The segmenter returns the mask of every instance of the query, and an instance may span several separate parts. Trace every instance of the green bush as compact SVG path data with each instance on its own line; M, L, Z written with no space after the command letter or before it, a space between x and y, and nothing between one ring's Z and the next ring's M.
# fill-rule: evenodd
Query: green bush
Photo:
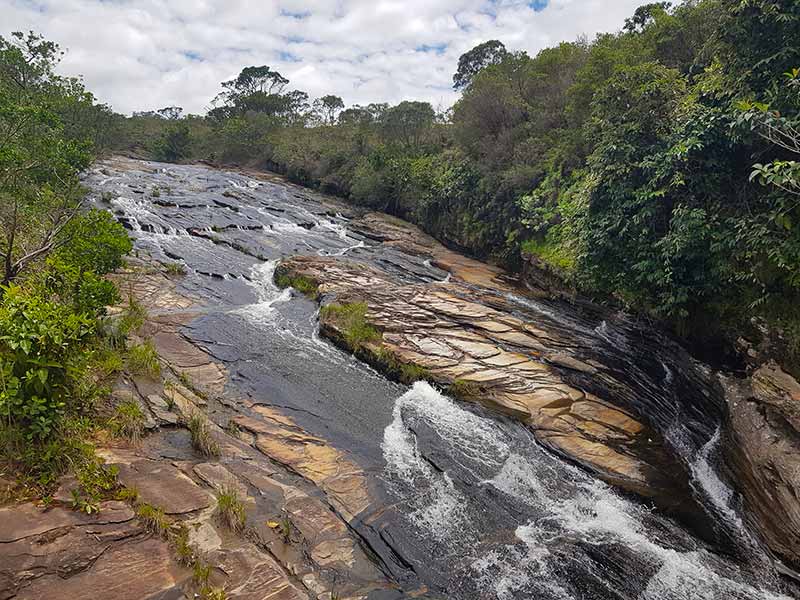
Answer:
M76 392L78 382L84 374L83 354L94 332L95 322L86 315L74 313L70 307L45 300L18 287L13 286L7 289L0 305L0 416L7 425L21 427L28 440L41 440L49 436L57 427L62 416L79 401Z

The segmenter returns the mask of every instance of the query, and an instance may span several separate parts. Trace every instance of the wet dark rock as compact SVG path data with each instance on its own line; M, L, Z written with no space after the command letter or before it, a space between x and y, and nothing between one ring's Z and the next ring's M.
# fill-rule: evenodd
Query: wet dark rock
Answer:
M217 199L214 199L213 202L218 206L238 213L240 211L240 207L237 204Z

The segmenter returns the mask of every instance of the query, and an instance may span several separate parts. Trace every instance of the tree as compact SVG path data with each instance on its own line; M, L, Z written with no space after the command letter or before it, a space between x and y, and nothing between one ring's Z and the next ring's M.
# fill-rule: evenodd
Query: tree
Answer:
M383 131L389 140L399 142L408 148L416 148L420 145L424 132L433 124L436 114L430 103L415 101L404 101L399 104L386 110L382 116L381 120Z
M285 103L280 95L290 81L266 65L245 67L236 78L222 83L223 90L213 101L215 108L212 112L215 116L224 118L236 114L241 115L251 111L272 114L280 112Z
M56 110L66 103L76 101L83 91L74 80L65 80L55 75L54 69L61 55L57 46L33 34L14 33L10 41L0 37L0 129L3 133L0 143L0 258L3 270L2 284L6 287L31 265L42 259L65 242L62 232L79 213L82 205L82 197L77 174L88 166L91 158L88 142L68 138Z
M175 120L180 119L183 112L183 108L176 106L169 106L158 110L157 112L158 116L167 120Z
M153 152L156 159L167 162L175 162L184 159L189 155L190 137L190 131L188 125L183 122L175 122L165 131L157 142Z
M289 81L278 72L265 65L257 66L244 67L236 79L225 82L221 85L229 92L239 96L245 96L257 93L268 94L279 94L288 85Z
M800 106L800 68L795 68L786 74L786 87L790 94L794 96L796 107L794 115L786 116L779 111L771 110L768 104L756 102L744 101L739 104L739 124L746 124L761 137L773 145L773 149L793 158L800 158L800 115L796 114ZM778 159L766 164L756 163L749 179L757 179L762 185L772 185L793 196L800 196L800 162L792 159Z
M333 125L339 112L344 108L344 102L339 96L331 95L326 95L314 101L314 107L323 122L329 125Z
M631 33L642 30L650 23L651 23L657 14L665 12L672 6L672 2L656 2L643 5L637 8L631 18L626 18L624 28L627 31Z
M477 73L488 66L502 62L508 54L504 44L497 40L490 40L475 47L460 56L457 70L453 77L453 89L460 90L468 87Z
M367 108L359 105L355 105L341 111L338 116L338 124L345 126L361 126L368 125L374 122L374 118L372 112Z

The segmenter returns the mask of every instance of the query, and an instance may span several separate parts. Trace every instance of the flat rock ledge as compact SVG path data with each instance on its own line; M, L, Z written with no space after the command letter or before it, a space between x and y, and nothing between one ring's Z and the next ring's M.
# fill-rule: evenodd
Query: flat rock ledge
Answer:
M130 507L122 502L102 502L99 514L89 515L61 506L46 508L29 503L0 509L0 599L37 600L71 600L88 597L98 600L140 600L145 599L176 600L184 598L183 586L190 578L189 571L170 560L170 551L166 542L150 536L136 519Z
M614 398L601 398L566 383L550 365L555 364L593 376L597 366L578 361L564 352L565 344L550 332L478 302L465 300L464 296L476 297L475 291L466 289L460 280L445 284L400 284L379 270L335 258L299 256L282 261L276 273L313 280L325 302L344 304L362 302L367 304L366 321L380 332L380 339L368 341L353 348L340 324L323 310L320 329L326 337L386 371L412 364L424 378L448 389L448 393L466 401L475 401L512 416L529 425L540 442L591 471L608 482L677 510L686 486L686 477L655 431L614 403Z

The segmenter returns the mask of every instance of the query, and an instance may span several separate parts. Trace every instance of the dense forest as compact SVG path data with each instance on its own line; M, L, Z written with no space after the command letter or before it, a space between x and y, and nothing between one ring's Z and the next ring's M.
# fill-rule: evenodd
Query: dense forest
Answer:
M346 107L340 98L329 95L314 101L268 66L244 68L237 78L223 83L206 116L182 116L178 106L115 120L109 148L167 161L202 159L216 164L257 166L287 174L288 179L412 221L450 246L519 269L522 255L530 256L585 294L609 300L660 321L701 343L721 334L733 339L753 326L754 315L784 334L781 352L800 357L800 209L798 111L800 104L800 5L788 0L690 0L673 6L664 2L641 6L618 33L563 43L532 56L508 50L500 41L487 41L462 56L453 80L462 97L444 114L423 101Z
M561 44L532 56L507 49L500 41L487 41L461 56L453 81L461 99L443 114L424 101L345 107L341 98L329 94L314 101L269 66L246 66L235 79L223 82L206 115L185 115L179 106L125 117L98 102L78 79L57 75L60 47L32 33L0 38L0 255L3 265L0 312L0 404L5 451L39 453L27 462L72 460L75 454L24 442L82 427L81 412L103 388L104 378L120 366L124 336L138 320L133 306L127 319L110 326L103 309L120 297L105 275L117 269L131 246L124 231L107 212L86 211L78 175L101 153L121 153L163 161L203 161L268 169L285 174L290 180L411 221L450 246L515 269L532 256L580 292L651 318L698 342L723 333L732 339L751 329L782 331L780 351L797 370L800 352L800 3L793 0L688 0L673 6L666 2L642 5L618 32ZM124 429L125 414L111 417Z

